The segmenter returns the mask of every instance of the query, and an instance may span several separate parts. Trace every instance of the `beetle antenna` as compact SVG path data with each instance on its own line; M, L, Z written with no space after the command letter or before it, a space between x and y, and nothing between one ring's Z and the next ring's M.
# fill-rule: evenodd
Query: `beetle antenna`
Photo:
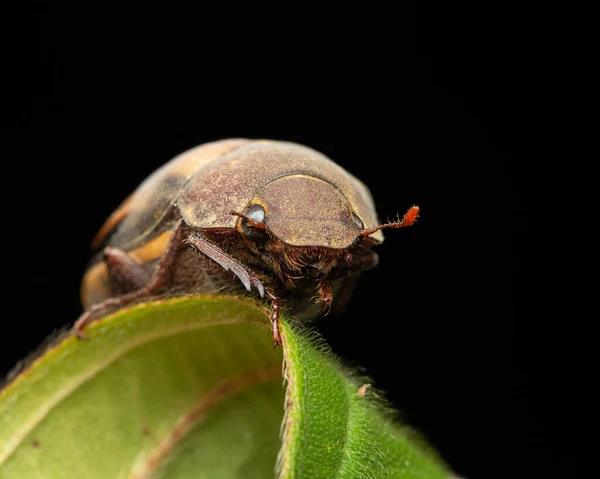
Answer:
M267 230L266 225L262 222L258 222L253 220L249 218L243 214L235 212L230 212L231 215L237 216L243 219L247 222L249 226L264 230Z
M401 220L394 222L389 222L385 224L372 228L363 230L358 234L361 236L366 237L382 229L391 228L399 228L411 226L416 220L419 214L420 210L419 206L412 206L405 214Z

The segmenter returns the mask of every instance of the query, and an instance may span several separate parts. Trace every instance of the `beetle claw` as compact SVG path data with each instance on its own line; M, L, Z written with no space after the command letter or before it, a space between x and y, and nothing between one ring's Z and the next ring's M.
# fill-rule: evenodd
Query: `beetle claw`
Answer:
M259 293L261 298L264 298L265 296L265 289L263 285L260 281L257 280L255 283L255 286Z
M90 338L84 334L84 328L90 323L92 319L92 315L90 310L84 312L75 323L72 329L74 334L78 340L87 340Z
M244 286L248 292L251 292L252 288L249 278L244 277L240 275L236 275L242 282Z
M89 340L89 337L84 334L83 329L76 327L74 329L74 333L78 340Z

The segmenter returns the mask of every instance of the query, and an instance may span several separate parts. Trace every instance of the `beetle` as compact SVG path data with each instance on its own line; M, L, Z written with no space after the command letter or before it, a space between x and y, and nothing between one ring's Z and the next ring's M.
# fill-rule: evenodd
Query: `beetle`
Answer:
M182 153L151 174L104 223L92 243L95 254L83 278L80 294L85 311L75 323L74 332L83 340L85 327L94 320L123 306L147 297L221 291L225 293L254 290L269 301L273 340L276 345L281 343L278 320L283 303L297 316L316 316L320 310L325 313L333 306L343 307L360 272L375 266L379 259L371 248L383 241L382 229L404 227L413 224L419 213L419 207L412 206L401 220L384 224L378 222L371 194L365 185L326 156L308 147L289 142L240 139L229 139L204 144Z

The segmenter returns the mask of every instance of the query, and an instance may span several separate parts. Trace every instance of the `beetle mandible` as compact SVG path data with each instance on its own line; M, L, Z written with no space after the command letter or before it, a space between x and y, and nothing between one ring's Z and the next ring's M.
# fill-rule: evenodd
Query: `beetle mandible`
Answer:
M85 311L75 324L74 330L78 337L85 338L84 329L92 321L123 306L147 297L220 291L226 293L239 292L241 285L232 279L232 272L248 291L256 290L260 296L269 299L273 341L280 344L279 318L282 302L296 315L315 316L314 304L320 304L323 313L346 302L360 272L376 265L379 257L370 249L383 241L382 229L410 226L418 216L419 208L412 206L401 220L379 225L370 192L364 184L321 153L304 146L288 142L239 139L229 139L201 145L176 157L148 177L128 199L106 220L91 245L97 252L83 278L81 296Z

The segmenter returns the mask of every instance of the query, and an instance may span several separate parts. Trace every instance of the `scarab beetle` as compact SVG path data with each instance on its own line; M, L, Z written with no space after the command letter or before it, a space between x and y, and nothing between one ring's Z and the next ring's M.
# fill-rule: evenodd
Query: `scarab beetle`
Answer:
M75 324L75 333L84 339L84 329L89 322L124 305L147 297L220 291L226 293L239 291L242 285L249 291L255 290L269 300L273 340L280 344L278 320L282 304L298 315L315 315L315 308L309 304L319 304L324 311L346 301L360 272L377 265L377 254L370 248L384 240L381 229L410 226L420 212L417 206L410 208L402 220L382 225L378 222L371 195L366 186L327 157L308 147L288 142L230 139L201 145L178 156L153 173L104 223L91 245L97 252L83 278L81 296L85 311Z

